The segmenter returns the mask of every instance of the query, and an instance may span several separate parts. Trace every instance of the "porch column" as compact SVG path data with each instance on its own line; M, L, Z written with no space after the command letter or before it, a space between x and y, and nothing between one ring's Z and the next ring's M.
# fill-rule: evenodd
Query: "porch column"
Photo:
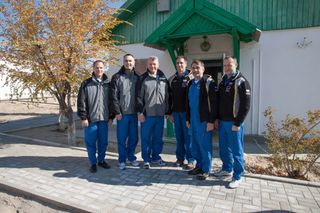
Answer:
M167 127L166 132L167 137L174 137L174 130L173 123L169 120L171 119L167 118L167 122L166 123ZM176 55L174 49L171 45L166 44L165 46L168 51L171 58L172 62L175 68ZM167 76L168 78L170 77L168 76Z

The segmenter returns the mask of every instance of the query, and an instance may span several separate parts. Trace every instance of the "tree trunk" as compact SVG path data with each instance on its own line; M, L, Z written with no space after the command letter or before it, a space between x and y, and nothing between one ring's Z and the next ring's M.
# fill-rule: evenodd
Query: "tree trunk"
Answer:
M62 112L64 111L60 109L59 112L58 125L59 123L59 131L64 132L66 128L66 117L64 112Z
M73 114L72 104L71 99L71 95L69 94L67 95L63 94L59 96L56 96L58 100L59 104L59 130L65 131L67 128L68 145L75 145L76 143L76 129L75 122ZM66 99L67 97L67 101Z
M71 97L71 92L69 89L69 92L67 96L67 109L68 127L68 144L71 145L76 145L76 129L75 122L73 114L72 104ZM68 88L70 88L69 86Z
M73 111L71 106L69 106L69 108L67 112L67 116L68 120L67 125L68 144L69 145L75 145L76 143L76 129L75 122L73 114Z
M63 132L65 131L67 127L66 122L67 118L66 114L67 110L65 100L65 96L57 94L56 97L57 100L59 104L59 116L58 121L59 127L59 131Z

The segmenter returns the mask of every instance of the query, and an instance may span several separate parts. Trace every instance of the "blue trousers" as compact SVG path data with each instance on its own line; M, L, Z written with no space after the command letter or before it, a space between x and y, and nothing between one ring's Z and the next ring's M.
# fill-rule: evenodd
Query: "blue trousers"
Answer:
M213 131L206 132L206 128L207 124L206 122L202 122L197 124L199 125L195 125L191 123L191 137L192 143L191 147L192 149L192 153L197 163L196 162L196 167L200 168L206 173L210 173L211 169L212 161L212 141Z
M233 170L233 177L235 180L239 180L244 171L244 143L243 136L244 138L243 124L241 124L239 131L232 131L232 125L235 123L231 121L220 121L219 128L219 149L220 157L223 163L222 170L230 172Z
M129 161L133 161L136 160L135 151L138 141L138 122L137 115L133 114L135 115L122 115L122 119L117 121L117 133L118 149L119 157L118 159L119 163L125 163L128 158Z
M160 160L161 159L160 154L162 153L163 145L163 136L164 120L164 116L146 116L144 121L141 125L141 145L142 157L144 161L144 162L148 162Z
M185 161L183 160L187 159L188 163L190 163L194 162L194 159L191 153L191 144L190 137L188 133L188 129L186 126L186 113L184 112L173 112L176 141L176 156L177 160Z
M97 122L89 123L89 126L84 129L85 141L86 146L89 159L91 165L96 165L97 163L97 159L99 163L100 162L104 161L105 157L105 153L107 149L108 141L108 122L106 121L99 121ZM96 157L96 154L98 150L98 157Z

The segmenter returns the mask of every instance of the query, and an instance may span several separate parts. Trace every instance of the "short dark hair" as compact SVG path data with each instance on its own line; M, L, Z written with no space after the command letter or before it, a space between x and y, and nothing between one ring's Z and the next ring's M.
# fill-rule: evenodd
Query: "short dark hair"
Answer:
M224 60L228 60L231 59L235 61L237 65L238 63L237 62L237 58L236 57L231 55L227 55L224 59Z
M176 62L178 59L182 59L187 62L187 58L184 56L180 56L182 55L176 57Z
M96 64L99 63L103 63L104 65L104 61L102 60L97 60L93 62L93 66L94 68Z
M204 67L204 63L200 60L193 60L191 64L191 68L193 64L199 65L203 67Z
M129 53L127 54L126 54L122 57L124 58L128 56L131 56L133 58L135 57L131 54Z

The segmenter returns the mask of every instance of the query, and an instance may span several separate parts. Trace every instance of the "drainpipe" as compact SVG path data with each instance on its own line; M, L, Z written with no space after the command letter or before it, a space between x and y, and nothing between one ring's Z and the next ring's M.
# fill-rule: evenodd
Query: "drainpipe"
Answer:
M233 46L233 53L236 58L237 58L238 66L239 68L240 66L240 42L238 33L236 28L232 28L232 32Z
M262 76L263 78L262 71L262 56L261 47L259 47L259 84L258 89L259 93L258 98L258 135L260 135L261 127L260 123L261 119L260 120L261 116L261 102L262 90L261 92L262 84Z

